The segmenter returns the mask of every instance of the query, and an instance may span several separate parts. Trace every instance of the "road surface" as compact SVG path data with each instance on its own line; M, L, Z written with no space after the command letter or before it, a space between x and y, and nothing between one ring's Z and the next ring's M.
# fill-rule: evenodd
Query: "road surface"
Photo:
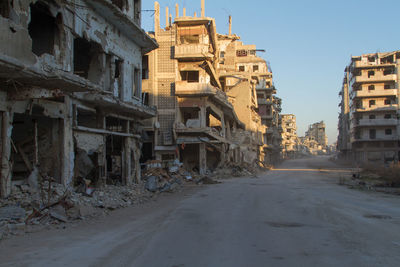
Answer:
M199 189L189 189L182 193L163 196L156 201L143 206L119 210L98 222L86 222L63 229L35 233L0 242L0 266L151 266L170 267L215 266L219 267L250 266L400 266L400 197L378 193L353 190L338 185L339 173L336 166L325 158L315 158L287 161L276 170L265 173L257 178L239 178L224 180L222 184L204 186Z

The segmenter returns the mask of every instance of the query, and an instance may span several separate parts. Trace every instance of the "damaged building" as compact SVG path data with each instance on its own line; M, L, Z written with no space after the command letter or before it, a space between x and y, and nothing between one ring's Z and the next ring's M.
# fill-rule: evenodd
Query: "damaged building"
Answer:
M144 58L147 73L143 78L143 87L148 103L157 107L158 116L144 122L144 128L148 137L146 155L142 161L154 159L164 161L172 161L178 158L189 169L205 173L208 169L212 170L227 163L255 165L265 161L264 139L266 140L266 124L262 123L257 98L257 86L271 76L267 63L256 55L256 46L239 43L239 37L232 34L223 35L217 33L215 20L205 16L205 4L204 0L201 3L201 14L187 15L185 7L180 15L179 5L175 5L175 15L173 20L168 6L165 11L165 28L160 26L160 5L155 2L155 21L154 32L149 33L159 44L159 48L147 54Z
M233 134L239 129L243 129L244 125L238 118L222 87L216 70L218 55L218 43L215 23L214 19L205 17L204 10L204 1L202 7L202 13L200 17L186 15L185 8L183 12L183 16L179 16L179 9L177 5L174 23L168 9L166 9L166 28L160 28L160 7L156 1L155 6L155 32L151 33L161 47L147 55L146 61L149 67L149 75L143 81L143 89L148 95L150 104L156 106L158 111L158 117L145 121L145 128L151 144L148 148L147 159L155 159L163 161L168 161L178 159L184 163L185 167L203 174L209 169L214 169L228 162L240 162L241 156L238 148L232 140Z
M142 55L158 47L157 43L144 32L140 24L141 8L141 1L89 0L45 0L39 1L23 0L21 1L2 1L0 17L0 31L4 41L0 43L0 68L1 196L4 197L10 194L12 184L28 183L33 186L41 179L51 179L66 186L72 186L84 179L95 186L107 183L116 184L129 184L140 180L140 169L139 160L141 153L143 133L140 121L156 116L156 111L145 104L141 89L141 79L143 75Z
M341 98L341 111L339 119L339 134L337 147L342 158L351 159L359 163L371 162L382 164L397 163L400 157L399 128L399 77L400 51L392 51L394 52L364 54L360 56L352 56L350 64L346 67L342 89L339 94Z
M282 128L282 157L285 159L292 159L296 157L297 156L298 148L297 126L296 125L296 116L292 114L281 114L280 117L280 124Z

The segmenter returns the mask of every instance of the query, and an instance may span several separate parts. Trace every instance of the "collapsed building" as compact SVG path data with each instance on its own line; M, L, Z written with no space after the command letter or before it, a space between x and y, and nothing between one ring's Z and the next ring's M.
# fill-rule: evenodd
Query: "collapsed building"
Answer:
M357 162L361 163L365 162L388 163L398 162L400 157L399 112L399 77L400 51L392 51L394 52L364 54L360 56L353 56L350 63L345 70L345 75L342 88L339 94L341 98L341 112L339 116L339 131L337 147L342 158L355 160Z
M329 151L327 150L328 146L328 141L326 133L326 127L324 121L320 121L309 125L308 129L305 133L305 136L299 138L300 144L300 149L298 149L304 153L305 153L313 155L321 154L325 154Z
M281 114L280 117L280 124L282 128L282 157L286 159L289 158L294 158L297 156L298 148L298 143L299 141L297 135L296 116L292 114Z
M273 165L277 163L281 160L282 156L282 138L281 133L283 129L282 128L279 122L279 116L282 109L281 108L282 100L275 95L277 91L273 83L272 78L272 74L269 70L269 74L266 79L261 80L256 87L258 106L258 112L261 118L261 123L266 127L266 131L264 137L264 143L263 148L265 155L265 162L269 165Z
M148 103L157 107L158 113L157 117L144 121L144 128L148 137L145 154L143 161L154 159L164 161L172 161L178 159L189 169L198 171L202 174L228 163L243 164L257 164L264 162L263 139L267 129L262 124L258 109L256 86L270 75L265 61L256 56L256 46L246 46L237 41L239 37L230 33L227 35L217 34L215 20L205 16L205 4L202 0L200 16L187 16L185 7L181 17L179 6L175 5L175 15L174 22L167 7L165 13L165 29L160 26L160 5L155 2L155 23L154 32L148 33L158 42L160 47L145 56L143 65L148 73L144 76L143 87Z
M141 1L89 0L46 0L40 1L26 0L24 1L2 1L0 11L0 31L4 41L0 43L0 110L1 196L4 197L10 194L12 184L24 183L28 182L34 186L39 178L51 177L54 181L70 187L81 179L90 180L93 185L109 183L129 184L140 180L141 120L156 116L156 110L144 104L141 89L142 65L142 55L156 48L158 44L144 32L140 25Z

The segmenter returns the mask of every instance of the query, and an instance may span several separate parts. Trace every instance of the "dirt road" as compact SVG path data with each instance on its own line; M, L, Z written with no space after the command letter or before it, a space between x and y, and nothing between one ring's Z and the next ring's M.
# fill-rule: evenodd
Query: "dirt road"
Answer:
M113 215L95 223L84 223L63 229L31 234L0 242L0 266L160 266L164 267L183 266L332 266L399 266L400 258L400 197L378 193L353 190L338 185L339 174L336 166L324 158L287 161L277 170L270 171L256 178L226 179L222 184L205 186L199 189L190 189L180 194L162 196L158 201L139 207L115 211Z

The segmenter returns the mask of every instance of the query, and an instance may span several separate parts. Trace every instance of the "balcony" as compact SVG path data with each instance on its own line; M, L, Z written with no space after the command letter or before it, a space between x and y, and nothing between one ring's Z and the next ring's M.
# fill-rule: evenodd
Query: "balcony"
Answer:
M277 91L276 90L275 86L267 87L265 87L257 85L256 90L259 91L263 91L268 92L272 94L276 94Z
M351 97L369 97L388 96L397 96L397 89L386 89L382 90L364 90L352 91L351 95L353 96Z
M397 79L397 75L395 74L381 75L383 74L377 74L369 77L365 75L361 76L353 76L352 79L356 83L368 83L381 82L385 82L396 81Z
M388 111L395 111L398 109L397 104L389 104L391 105L377 106L376 105L369 107L356 108L352 107L351 110L354 112L368 112L375 111L373 112Z
M186 81L177 81L175 85L175 95L178 96L204 96L213 95L217 94L218 89L214 87L210 84L202 83L190 83Z
M355 126L357 127L372 126L395 126L398 124L398 120L396 119L362 119L358 121Z
M257 99L258 106L259 105L272 105L273 103L273 101L269 99L261 98L263 99Z
M397 141L400 139L395 135L391 135L387 136L377 136L377 137L372 139L367 137L363 137L357 138L352 137L350 138L351 143L358 142L369 142L386 141Z
M198 59L213 58L213 54L209 52L209 45L207 44L183 44L181 45L176 45L175 48L175 59L186 59L190 58L194 59Z
M394 67L395 65L395 63L379 64L375 61L376 62L360 61L355 61L354 65L354 68L375 68L390 67Z

